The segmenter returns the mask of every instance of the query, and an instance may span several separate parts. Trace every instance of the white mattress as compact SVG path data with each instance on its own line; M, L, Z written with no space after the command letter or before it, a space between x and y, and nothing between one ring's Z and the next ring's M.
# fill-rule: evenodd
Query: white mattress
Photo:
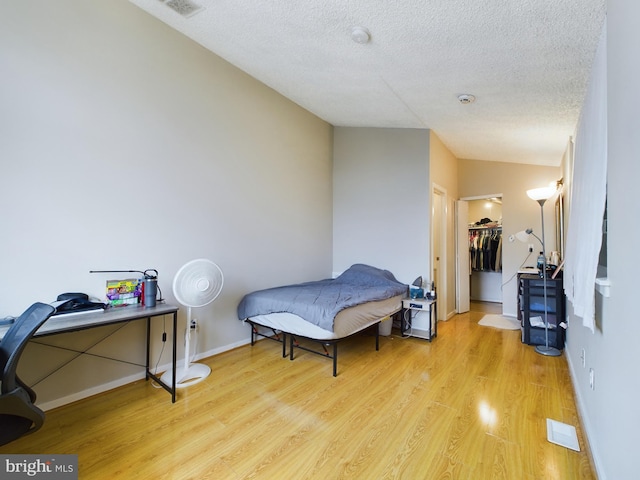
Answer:
M315 325L294 314L285 312L275 313L250 317L249 320L263 326L288 333L318 340L333 340L343 338L366 328L395 313L401 309L403 294L385 300L370 302L347 308L339 312L334 321L334 328L333 332L326 330Z

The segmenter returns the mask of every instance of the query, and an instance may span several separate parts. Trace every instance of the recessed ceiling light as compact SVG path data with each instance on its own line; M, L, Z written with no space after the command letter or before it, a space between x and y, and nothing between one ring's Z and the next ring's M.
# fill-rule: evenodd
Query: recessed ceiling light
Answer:
M354 26L351 31L351 36L352 40L356 42L356 43L365 44L369 42L371 37L370 32L366 28L359 26Z
M477 98L473 95L469 94L462 94L458 96L458 99L461 104L468 104L473 103L476 99Z

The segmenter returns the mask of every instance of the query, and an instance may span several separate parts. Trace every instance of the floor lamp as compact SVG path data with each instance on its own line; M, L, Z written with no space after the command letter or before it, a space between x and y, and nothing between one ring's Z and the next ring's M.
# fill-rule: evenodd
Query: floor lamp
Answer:
M548 324L547 287L547 267L545 241L544 214L543 206L548 199L556 193L557 189L555 186L544 187L528 190L527 195L532 199L538 202L540 206L542 227L542 239L543 259L544 257L542 275L543 281L544 303L544 316L545 338L545 345L539 345L535 347L537 353L547 356L561 356L561 351L556 348L549 346Z

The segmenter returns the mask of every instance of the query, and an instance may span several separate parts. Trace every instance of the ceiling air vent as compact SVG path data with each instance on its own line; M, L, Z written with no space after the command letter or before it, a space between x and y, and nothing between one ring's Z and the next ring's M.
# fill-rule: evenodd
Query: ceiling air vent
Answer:
M192 2L188 0L170 0L166 2L166 5L184 17L189 17L197 13L203 9L203 7Z

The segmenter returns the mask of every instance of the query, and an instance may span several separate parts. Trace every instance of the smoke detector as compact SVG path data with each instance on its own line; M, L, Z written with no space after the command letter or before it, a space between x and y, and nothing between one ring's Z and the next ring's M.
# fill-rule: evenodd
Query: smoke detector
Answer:
M170 0L165 3L166 5L184 17L188 18L203 10L204 7L196 4L189 0Z
M476 99L477 98L473 95L469 94L462 94L458 96L458 99L461 104L468 104L473 103Z
M369 42L371 37L370 32L364 27L358 26L354 26L351 31L351 37L354 42L362 44L365 44Z

